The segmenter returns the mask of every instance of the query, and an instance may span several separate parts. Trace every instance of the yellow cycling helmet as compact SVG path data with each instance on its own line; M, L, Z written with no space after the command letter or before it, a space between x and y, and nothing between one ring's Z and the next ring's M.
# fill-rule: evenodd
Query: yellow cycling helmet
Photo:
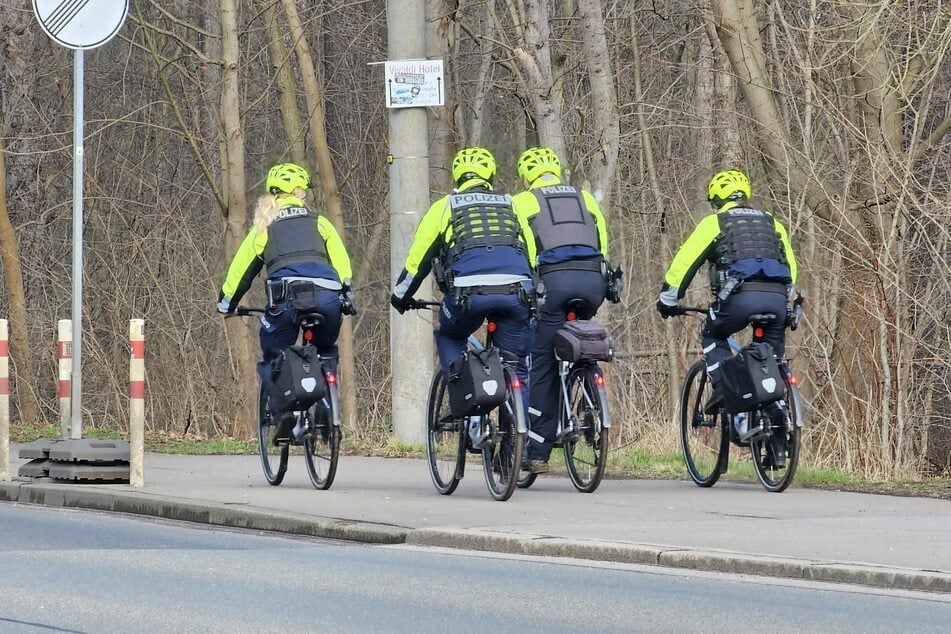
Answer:
M297 187L305 190L310 188L311 184L310 176L306 169L294 163L283 163L275 165L269 170L266 181L266 189L269 194L288 193L292 193Z
M720 172L713 176L708 187L708 201L718 209L729 201L737 201L751 196L751 187L747 176L739 170L728 170Z
M458 184L477 177L490 183L497 170L496 160L488 149L481 147L466 147L457 152L452 162L452 178Z
M532 147L525 150L520 156L517 163L517 172L519 176L529 183L532 183L544 173L550 173L559 178L561 177L561 167L559 159L555 151L547 147Z

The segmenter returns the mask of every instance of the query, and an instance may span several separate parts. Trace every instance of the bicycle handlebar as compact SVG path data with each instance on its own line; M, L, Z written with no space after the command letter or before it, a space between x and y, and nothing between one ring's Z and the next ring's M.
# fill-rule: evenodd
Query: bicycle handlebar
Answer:
M258 313L262 314L266 312L265 308L250 307L242 306L238 306L233 313L224 314L225 318L236 316L249 316Z
M441 302L430 300L418 300L414 299L408 304L407 309L416 310L420 310L435 307L441 306Z

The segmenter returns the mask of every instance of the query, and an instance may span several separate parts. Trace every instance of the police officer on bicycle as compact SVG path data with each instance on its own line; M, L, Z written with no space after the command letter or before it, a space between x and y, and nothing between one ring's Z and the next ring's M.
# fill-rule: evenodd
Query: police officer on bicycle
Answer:
M344 313L356 313L350 288L351 264L346 248L331 221L304 204L311 185L310 176L304 168L291 162L273 165L268 172L265 185L267 193L259 199L255 210L253 226L234 255L219 293L218 311L226 315L232 314L262 268L267 270L268 312L262 317L259 334L263 360L257 366L263 385L270 385L271 363L283 350L297 341L300 329L295 320L295 311L319 313L323 319L313 342L319 354L335 369L337 357L336 342ZM312 305L305 306L288 291L290 287L307 289L299 295Z
M517 163L517 173L528 189L513 197L513 204L517 213L527 219L536 241L537 255L537 271L544 288L544 302L539 311L532 357L529 412L531 427L523 469L535 474L548 472L548 461L553 445L560 405L558 377L558 363L553 352L553 335L566 321L566 303L573 299L581 299L582 305L576 310L578 319L591 319L605 300L606 286L605 273L608 245L606 222L597 202L590 193L564 183L560 180L562 172L558 156L552 149L545 147L530 147L521 154Z
M785 226L769 213L755 208L750 204L751 188L747 176L739 170L728 170L716 174L708 185L708 199L714 212L703 218L675 255L666 273L656 308L663 318L685 313L678 304L699 267L705 262L710 263L711 285L715 299L702 331L702 345L705 361L715 392L705 409L712 412L722 400L720 363L733 355L727 337L748 327L750 314L773 313L776 319L765 326L765 341L771 345L777 357L783 358L789 294L797 276L797 263ZM775 467L782 467L785 462L783 445L779 443L770 454ZM784 416L783 412L775 411L774 417Z
M395 283L390 300L392 306L401 314L414 306L413 296L438 260L437 282L444 295L435 336L441 366L444 371L466 350L468 336L477 330L490 312L496 319L495 344L505 357L516 364L516 372L521 381L526 382L533 335L531 308L534 293L531 266L535 253L534 241L528 227L514 212L510 196L493 191L492 182L497 170L495 159L489 150L481 147L465 147L455 154L451 168L456 187L453 192L433 203L420 222L403 268Z

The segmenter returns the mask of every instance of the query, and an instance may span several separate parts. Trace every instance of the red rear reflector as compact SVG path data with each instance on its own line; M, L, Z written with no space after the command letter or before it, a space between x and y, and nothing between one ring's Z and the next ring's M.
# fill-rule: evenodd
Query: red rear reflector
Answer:
M798 377L792 374L791 373L789 379L790 385L795 386L798 384Z
M765 332L763 328L758 327L754 329L754 331L753 336L758 339L760 339L764 337Z
M309 330L303 332L303 339L308 342L312 340L313 338L313 332Z
M599 386L605 385L604 384L604 379L603 375L599 374L595 375L595 383Z
M486 328L489 333L494 333L496 330L496 323L494 322L488 322Z
M326 376L327 383L332 385L336 383L336 376L333 372L328 372Z
M514 389L520 389L521 385L520 381L517 377L512 380L510 386Z
M567 321L574 321L577 319L577 315L573 312L568 312L567 315Z

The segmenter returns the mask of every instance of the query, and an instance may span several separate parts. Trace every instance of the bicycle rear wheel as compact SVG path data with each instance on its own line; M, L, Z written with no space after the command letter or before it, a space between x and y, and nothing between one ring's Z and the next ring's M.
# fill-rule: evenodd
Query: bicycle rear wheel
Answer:
M685 379L681 396L680 419L680 436L682 453L688 473L693 481L701 487L709 487L716 483L722 473L726 470L729 453L729 437L726 418L721 409L711 414L704 414L704 406L712 392L712 386L706 373L703 361L699 361L690 368Z
M465 435L466 431L463 427L462 419L452 416L443 371L437 368L431 383L427 409L427 459L430 473L434 486L440 494L449 495L454 492L463 476L465 461Z
M608 402L602 374L598 365L574 367L568 374L568 411L573 419L573 426L576 431L564 440L564 453L569 477L578 491L588 493L595 491L603 479L607 460L609 435ZM563 417L568 412L562 412Z
M484 474L491 496L498 501L505 501L510 498L516 487L521 466L524 438L519 428L524 427L525 415L520 383L513 370L505 367L505 376L507 395L506 400L496 409L485 417L485 424L489 427L490 434L482 449Z
M304 440L305 460L309 477L314 487L319 490L328 490L333 483L338 464L341 435L340 427L334 424L335 413L334 406L337 402L336 386L330 385L330 392L326 400L326 404L319 402L307 411L312 423L310 435Z
M264 474L268 483L275 486L280 485L286 472L289 449L289 444L285 441L278 444L274 442L278 428L278 421L272 419L268 406L268 396L266 388L262 383L259 394L258 411L258 430L259 450Z
M780 423L775 420L769 434L751 440L750 445L756 474L763 487L770 492L782 492L792 483L798 464L800 444L800 429L796 408L791 405L792 397L785 401L785 420ZM785 452L785 465L777 466L773 454L778 447L770 447L771 443L778 443L779 447L783 447ZM797 389L787 383L787 394L791 395L791 391Z

